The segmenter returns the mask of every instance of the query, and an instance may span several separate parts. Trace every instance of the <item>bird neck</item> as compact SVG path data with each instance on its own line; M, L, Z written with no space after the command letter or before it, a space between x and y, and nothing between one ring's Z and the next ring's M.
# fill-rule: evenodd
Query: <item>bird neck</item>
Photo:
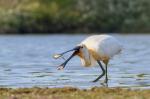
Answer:
M96 52L92 49L89 49L89 52L91 56L94 60L100 60L102 58L98 55L96 54L98 53L94 53Z
M80 58L82 65L86 67L94 66L96 64L96 60L94 59L92 54L89 52L89 55L85 57L83 54L84 53L79 53L77 54ZM88 58L87 59L87 57L88 57Z

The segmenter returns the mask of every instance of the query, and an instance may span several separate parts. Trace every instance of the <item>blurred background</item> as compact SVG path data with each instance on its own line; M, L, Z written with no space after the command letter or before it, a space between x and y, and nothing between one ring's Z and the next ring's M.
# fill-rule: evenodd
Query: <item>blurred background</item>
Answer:
M79 33L102 32L133 33L149 33L150 31L150 1L148 0L0 0L0 33L3 34L7 34L16 33L20 34L31 33L50 33L48 34L55 33Z
M150 65L150 39L150 35L147 33L150 33L150 0L0 0L0 34L5 34L0 36L0 87L13 87L17 88L24 87L31 87L35 86L42 87L57 87L72 86L82 88L89 88L95 86L100 86L99 82L95 83L89 82L99 76L100 72L99 65L91 68L84 68L81 64L79 58L76 57L69 62L64 71L58 71L57 68L64 60L62 59L56 60L52 58L53 54L62 52L72 48L90 35L104 33L110 33L120 41L124 47L124 49L121 54L115 57L110 61L109 74L109 87L122 87L145 88L150 89L150 68L146 68ZM15 34L30 34L28 35L13 35ZM65 56L65 58L69 57L70 53ZM33 34L41 34L39 35L31 35ZM9 34L11 35L4 35ZM42 35L47 34L49 35Z

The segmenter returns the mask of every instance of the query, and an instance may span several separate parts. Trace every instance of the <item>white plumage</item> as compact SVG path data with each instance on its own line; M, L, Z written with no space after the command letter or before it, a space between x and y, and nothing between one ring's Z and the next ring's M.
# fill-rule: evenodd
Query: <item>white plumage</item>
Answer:
M104 62L105 63L115 55L119 53L122 49L122 47L118 40L117 40L113 37L109 35L93 35L95 36L91 36L82 41L79 45L83 45L81 46L85 45L86 49L87 48L89 52L87 55L87 52L86 51L82 51L82 52L85 56L85 59L81 58L81 61L85 61L85 62L83 62L81 63L85 66L92 66L96 64L94 63L98 60L100 60ZM88 55L90 55L90 59L91 60L86 60L86 56L87 57L89 57ZM86 62L87 61L91 61L91 64L87 63L86 65ZM83 50L82 48L81 50Z
M65 52L64 52L60 54L55 55L54 58L58 58L62 56L64 56L62 55L68 52L73 51L74 51L72 55L63 63L58 67L59 71L61 69L63 69L70 59L76 55L78 55L80 57L82 65L87 67L94 66L96 62L97 63L98 63L100 67L102 70L102 74L92 82L96 82L97 81L106 74L105 82L107 83L108 79L107 74L107 66L109 61L114 55L118 54L122 50L122 46L118 40L113 37L109 35L94 35L89 37L84 40L74 48ZM105 64L105 68L102 66L101 61Z

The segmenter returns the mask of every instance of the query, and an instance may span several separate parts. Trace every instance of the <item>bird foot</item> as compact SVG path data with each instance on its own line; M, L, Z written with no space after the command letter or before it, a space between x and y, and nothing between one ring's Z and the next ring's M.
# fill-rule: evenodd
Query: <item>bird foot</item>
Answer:
M108 87L108 81L104 80L103 80L99 82L101 83L100 84L104 87Z
M106 79L105 78L104 83L108 83L108 79Z
M100 84L104 87L108 87L108 84L103 82L104 83L101 82Z

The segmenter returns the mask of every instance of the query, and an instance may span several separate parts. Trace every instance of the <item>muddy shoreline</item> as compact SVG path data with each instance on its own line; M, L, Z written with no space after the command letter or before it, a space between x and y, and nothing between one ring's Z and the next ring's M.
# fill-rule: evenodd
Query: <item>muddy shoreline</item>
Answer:
M94 87L90 89L80 89L71 87L57 88L40 88L34 87L36 88L18 88L14 89L10 88L0 88L0 99L148 99L149 96L150 98L150 89L143 90L139 89L134 90L129 89L117 88L110 88L98 87Z

